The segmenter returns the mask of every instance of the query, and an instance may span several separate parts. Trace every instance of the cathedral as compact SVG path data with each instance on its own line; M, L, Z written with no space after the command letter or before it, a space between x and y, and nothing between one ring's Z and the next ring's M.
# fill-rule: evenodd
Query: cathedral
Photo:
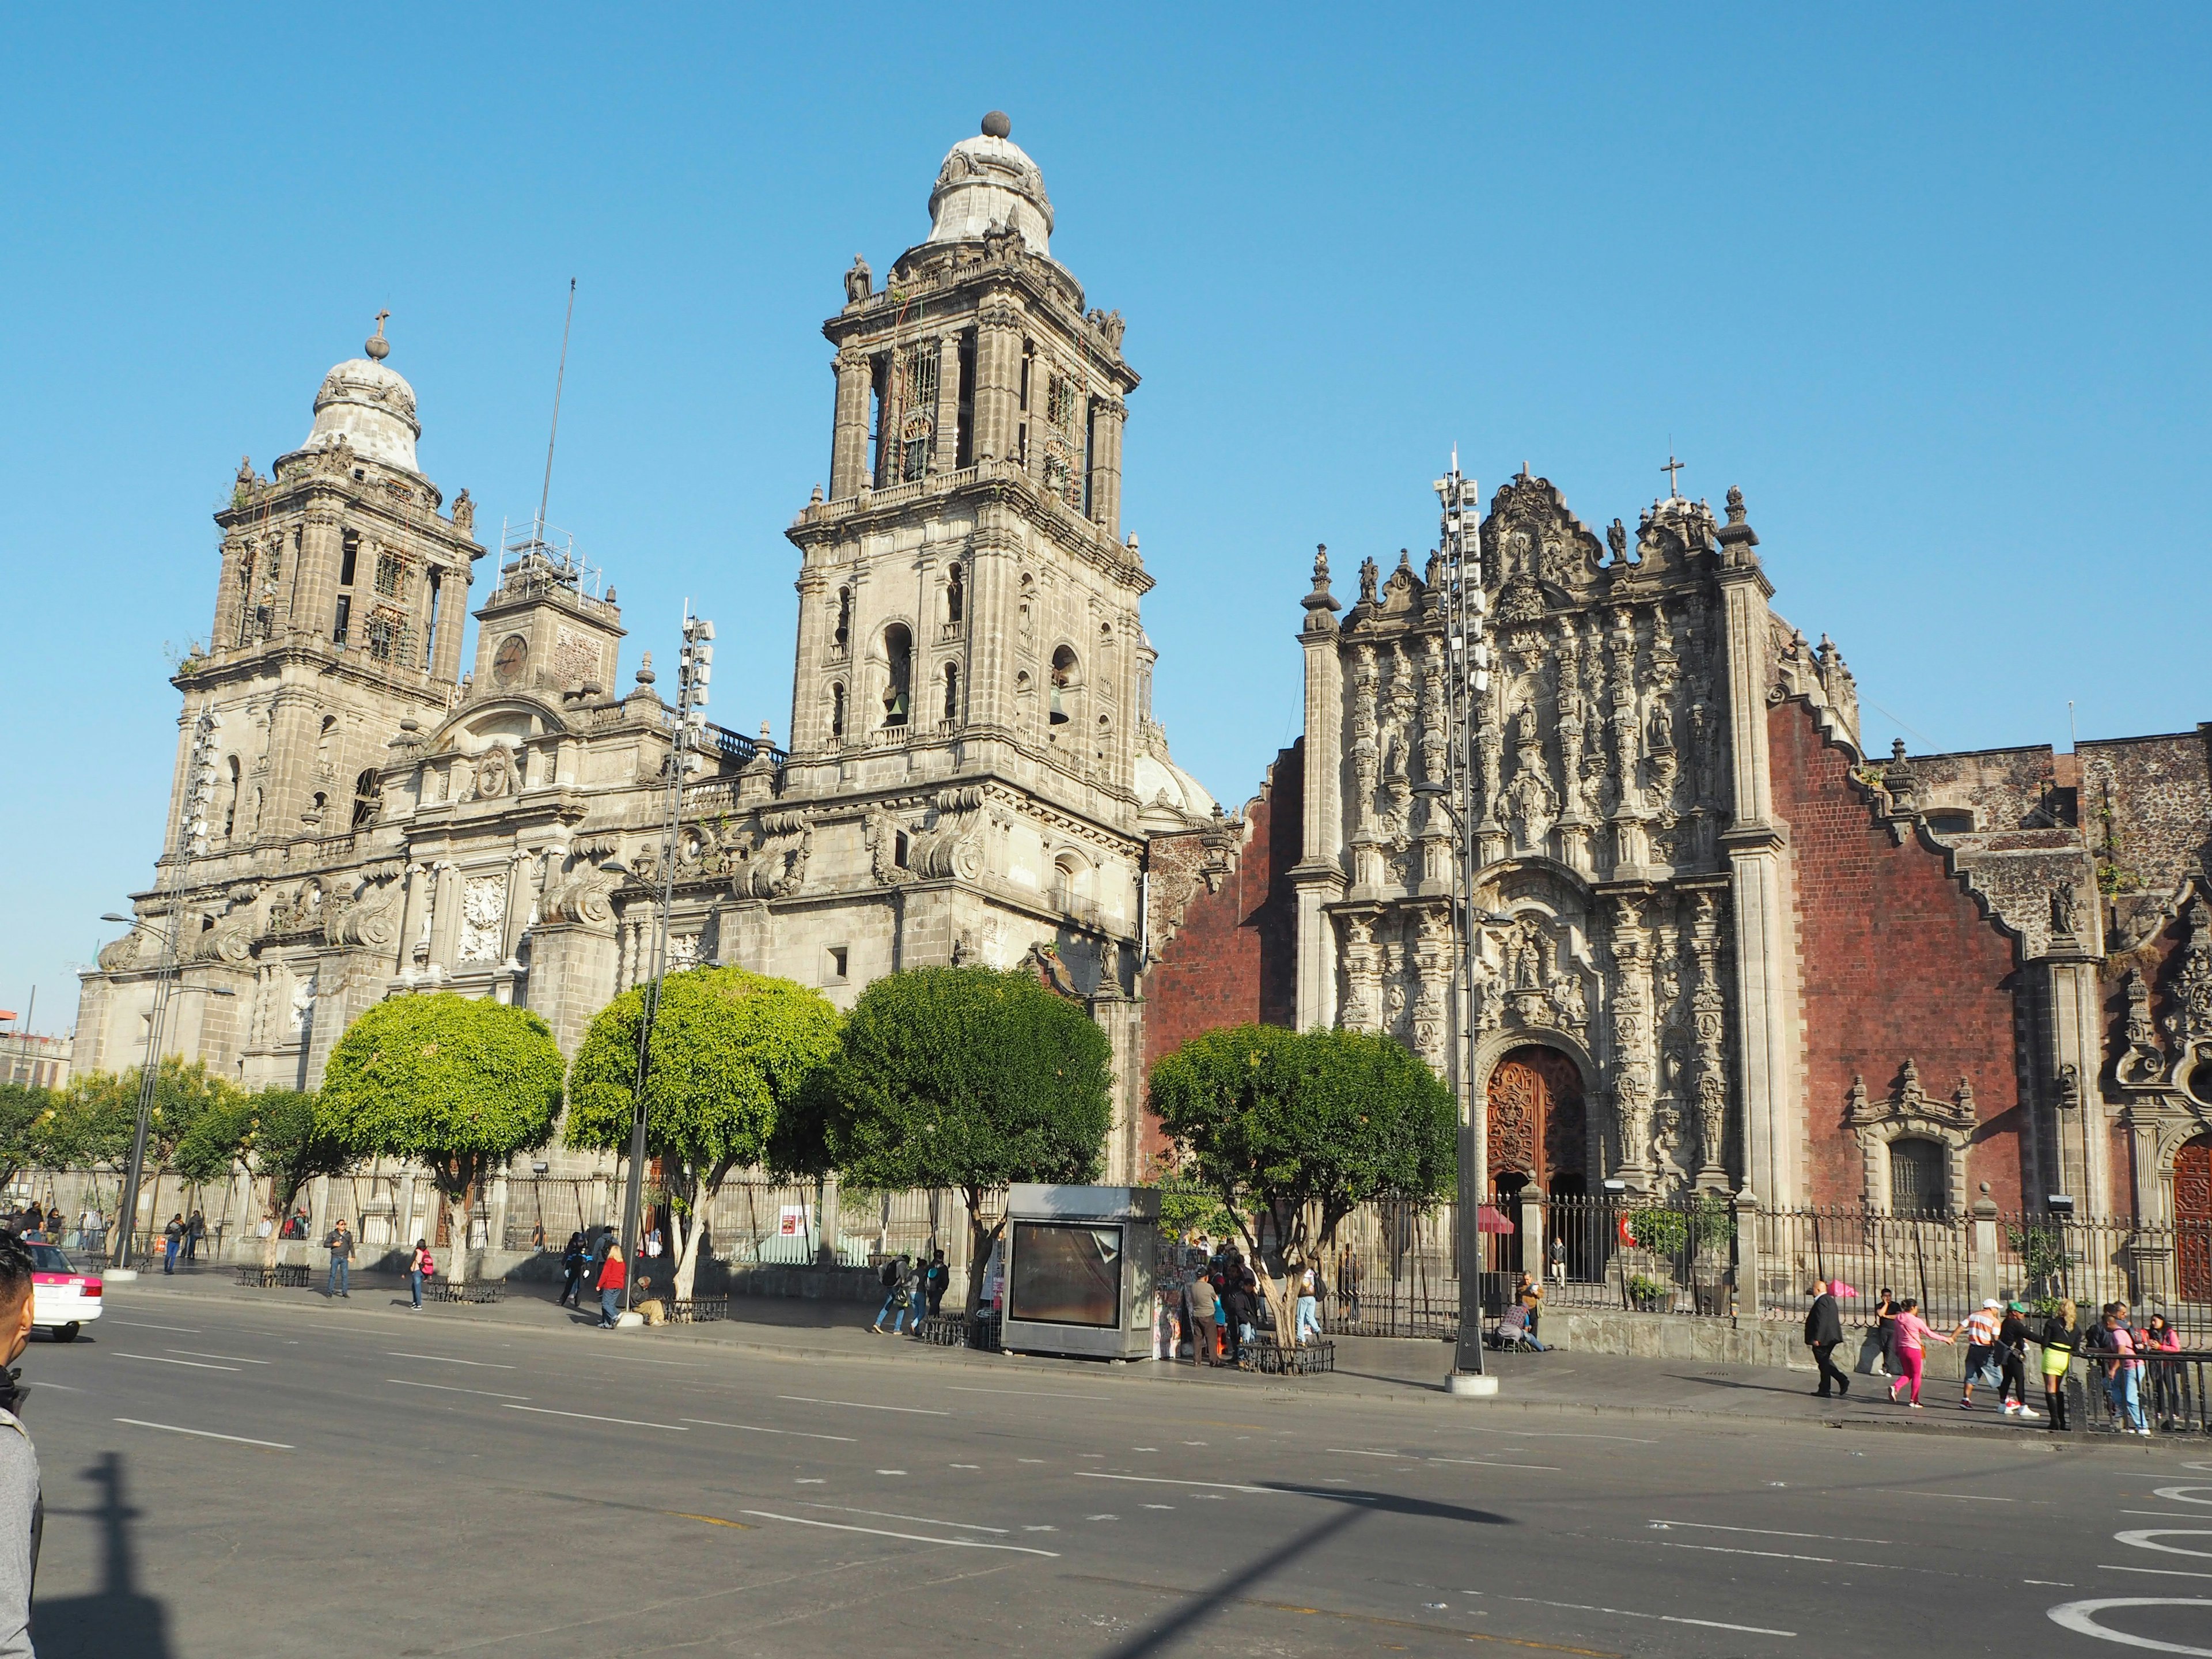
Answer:
M1438 558L1364 559L1341 595L1325 549L1280 614L1304 665L1304 732L1234 816L1175 764L1151 706L1156 659L1139 613L1154 579L1121 522L1121 433L1139 379L1122 352L1124 325L1050 254L1054 211L1039 171L996 113L948 154L929 196L930 232L877 278L857 258L824 332L834 351L828 483L791 520L799 605L787 744L710 726L707 769L684 787L670 961L729 963L815 986L842 1006L881 974L930 963L1026 964L1089 1008L1112 1041L1120 1087L1108 1178L1141 1180L1160 1146L1141 1109L1149 1063L1197 1031L1244 1020L1372 1030L1402 1040L1482 1103L1500 1189L1554 1194L1729 1192L1771 1204L2038 1210L2063 1197L2085 1214L2212 1219L2212 732L1953 755L1865 754L1850 670L1778 614L1744 495L1730 489L1720 514L1677 491L1595 532L1526 467L1494 491L1479 531L1487 680L1473 712L1474 820L1452 820ZM167 848L130 931L83 977L75 1065L112 1071L143 1057L154 979L173 918L183 961L162 1042L252 1086L313 1086L346 1022L380 998L441 988L527 1005L571 1054L595 1012L649 971L673 715L646 658L623 686L621 610L544 526L483 545L465 489L449 501L417 462L424 426L379 332L320 383L307 438L262 476L242 464L221 528L212 633L175 673L184 707ZM1458 994L1455 868L1463 830L1476 850L1472 998ZM472 665L461 659L474 562L490 557Z

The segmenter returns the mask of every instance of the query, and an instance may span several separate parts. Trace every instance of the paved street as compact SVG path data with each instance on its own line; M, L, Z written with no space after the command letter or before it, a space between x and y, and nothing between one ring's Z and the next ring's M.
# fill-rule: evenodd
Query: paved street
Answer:
M334 1304L299 1291L249 1296L210 1279L116 1286L110 1313L75 1346L37 1341L24 1359L49 1510L36 1626L41 1656L569 1655L836 1651L1103 1655L1518 1652L1658 1655L2106 1653L2115 1645L2052 1622L2051 1608L2124 1597L2185 1603L2104 1609L2110 1628L2212 1653L2212 1567L2191 1552L2212 1530L2211 1449L2053 1446L2033 1433L1912 1433L1774 1419L1492 1408L1389 1386L1304 1391L1245 1378L988 1358L844 1339L830 1357L795 1358L726 1340L743 1332L604 1334L571 1327L547 1304L409 1313L381 1286Z

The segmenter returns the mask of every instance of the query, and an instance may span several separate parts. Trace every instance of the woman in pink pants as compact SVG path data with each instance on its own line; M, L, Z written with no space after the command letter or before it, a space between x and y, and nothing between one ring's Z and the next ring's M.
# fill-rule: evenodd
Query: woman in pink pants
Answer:
M1910 1408L1921 1409L1920 1395L1924 1358L1923 1344L1931 1339L1949 1344L1954 1337L1934 1330L1918 1314L1917 1299L1908 1297L1899 1305L1893 1323L1895 1352L1901 1374L1891 1385L1890 1398L1895 1402L1899 1386L1910 1382Z

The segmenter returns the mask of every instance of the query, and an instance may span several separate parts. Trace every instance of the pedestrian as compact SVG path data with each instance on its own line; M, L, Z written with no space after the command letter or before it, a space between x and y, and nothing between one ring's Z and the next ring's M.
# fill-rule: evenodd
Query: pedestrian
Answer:
M164 1274L173 1274L175 1264L184 1237L185 1227L181 1212L174 1213L164 1229Z
M1920 1409L1925 1342L1932 1339L1950 1345L1954 1336L1934 1330L1919 1315L1917 1299L1907 1297L1899 1304L1893 1319L1895 1356L1899 1375L1888 1391L1893 1403L1897 1401L1899 1388L1909 1384L1910 1409Z
M1526 1311L1526 1322L1529 1336L1533 1339L1539 1337L1546 1291L1544 1285L1524 1271L1520 1274L1516 1291L1516 1300Z
M342 1216L323 1243L331 1252L326 1279L326 1298L333 1295L349 1299L349 1268L356 1242Z
M1813 1298L1805 1320L1803 1340L1814 1356L1818 1375L1817 1398L1832 1398L1832 1385L1836 1394L1847 1398L1850 1381L1834 1364L1833 1355L1843 1337L1838 1298L1826 1281L1814 1281L1809 1292Z
M2185 1407L2183 1399L2179 1362L2167 1357L2178 1353L2182 1346L2179 1330L2162 1315L2153 1315L2148 1322L2142 1346L2151 1386L2153 1416L2160 1429L2177 1429L2185 1425Z
M1194 1334L1193 1344L1194 1363L1210 1367L1217 1363L1216 1315L1218 1305L1218 1292L1210 1279L1202 1274L1193 1278L1188 1288L1188 1305Z
M185 1259L189 1263L197 1261L199 1247L208 1231L203 1212L196 1207L188 1219L186 1225Z
M662 1236L659 1226L655 1223L647 1231L644 1242L644 1255L650 1258L657 1258L663 1254Z
M1855 1369L1863 1376L1884 1376L1893 1370L1891 1356L1894 1312L1893 1291L1886 1286L1878 1292L1874 1320L1863 1342Z
M2028 1331L2025 1305L2016 1299L2008 1303L1998 1334L1996 1350L2001 1370L2000 1401L2003 1413L2034 1419L2039 1415L2026 1401L2026 1368Z
M587 1264L587 1252L583 1233L579 1230L572 1231L562 1255L563 1285L558 1301L558 1304L580 1309L583 1279Z
M614 1328L617 1322L618 1306L627 1279L627 1267L619 1245L610 1241L597 1279L600 1303L599 1328Z
M422 1304L423 1285L431 1279L434 1272L434 1261L425 1239L419 1238L410 1255L408 1269L412 1310L420 1310Z
M104 1213L95 1206L88 1203L79 1217L80 1249L89 1254L97 1255L103 1250L106 1225Z
M2134 1334L2125 1323L2124 1304L2114 1304L2103 1317L2108 1340L2109 1358L2106 1360L2107 1394L2123 1432L2131 1432L2148 1438L2150 1432L2142 1411L2140 1386L2142 1361Z
M1231 1251L1210 1284L1213 1290L1222 1351L1228 1364L1241 1368L1246 1364L1244 1348L1254 1340L1256 1280L1247 1267L1240 1253ZM1208 1358L1217 1356L1210 1340Z
M1564 1237L1554 1231L1548 1241L1547 1249L1552 1281L1556 1285L1563 1286L1566 1281L1567 1262L1567 1253Z
M543 1253L546 1248L546 1235L541 1218L533 1224L530 1237L530 1248L533 1253Z
M903 1253L893 1257L886 1257L879 1266L879 1282L887 1294L871 1328L872 1334L896 1335L900 1333L909 1302L909 1258ZM887 1317L892 1321L890 1330L885 1331L884 1322Z
M1293 1346L1305 1346L1310 1330L1315 1341L1321 1341L1322 1335L1318 1316L1320 1278L1309 1262L1299 1269L1297 1283L1297 1293L1295 1300Z
M32 1597L43 1528L43 1503L36 1452L19 1415L24 1397L14 1365L24 1352L33 1327L34 1261L32 1251L17 1238L0 1236L0 1655L10 1659L33 1659L29 1626Z
M2060 1298L2047 1316L2039 1340L2042 1348L2041 1366L2051 1430L2063 1432L2069 1429L2065 1387L2068 1372L2079 1344L2075 1324L2078 1315L2077 1306L2071 1298Z
M1340 1252L1338 1270L1337 1289L1342 1316L1346 1321L1356 1325L1361 1316L1360 1290L1364 1272L1358 1257L1351 1246L1346 1245Z
M927 1264L917 1262L909 1281L908 1299L909 1334L917 1340L921 1338L923 1322L928 1310L928 1275Z
M1969 1340L1960 1407L1963 1410L1972 1409L1972 1390L1977 1382L1997 1382L1999 1379L1994 1355L2002 1323L2002 1304L1996 1299L1986 1299L1980 1309L1966 1318L1954 1328L1954 1335L1965 1334Z
M949 1270L943 1250L939 1249L933 1251L924 1275L927 1291L927 1313L933 1317L939 1316L949 1286Z

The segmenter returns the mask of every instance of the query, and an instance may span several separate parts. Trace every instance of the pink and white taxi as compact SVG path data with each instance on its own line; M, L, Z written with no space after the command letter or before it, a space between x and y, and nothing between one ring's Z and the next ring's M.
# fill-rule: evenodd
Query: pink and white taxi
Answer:
M33 1243L27 1245L33 1256L33 1327L47 1331L55 1340L68 1342L76 1340L84 1322L100 1318L102 1310L103 1279L98 1273L80 1271L73 1267L64 1252L52 1244Z

